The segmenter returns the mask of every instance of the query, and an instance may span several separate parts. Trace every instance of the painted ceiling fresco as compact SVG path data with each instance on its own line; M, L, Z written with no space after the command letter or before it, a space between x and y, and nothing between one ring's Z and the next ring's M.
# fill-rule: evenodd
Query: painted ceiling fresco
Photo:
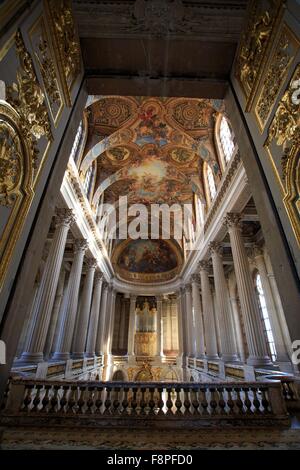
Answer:
M120 244L115 251L113 258L113 263L117 273L123 278L129 280L138 280L144 282L157 282L163 280L165 281L174 278L179 271L182 265L182 257L178 246L167 240L145 240L139 239L137 240L128 240Z
M216 175L220 175L217 161L213 136L216 113L222 112L224 105L222 100L171 98L102 96L92 96L87 107L88 123L88 134L80 171L85 171L93 161L97 161L97 175L93 196L94 205L104 192L104 201L112 204L117 203L119 196L128 195L128 204L141 203L148 205L152 203L192 203L194 192L205 203L202 175L203 162L207 161ZM116 266L122 273L127 272L145 277L147 268L152 278L156 275L161 279L162 272L152 272L149 264L142 269L140 263L137 267L120 265L117 261ZM168 264L163 267L165 273L176 272L176 267L171 268ZM168 244L168 249L172 251L172 246Z

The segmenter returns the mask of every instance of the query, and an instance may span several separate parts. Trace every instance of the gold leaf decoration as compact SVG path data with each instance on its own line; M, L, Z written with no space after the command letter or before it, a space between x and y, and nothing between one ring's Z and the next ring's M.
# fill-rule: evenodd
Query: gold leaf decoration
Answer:
M43 80L46 92L48 96L51 106L55 105L61 106L61 100L58 83L57 81L54 63L49 53L47 41L41 37L40 38L39 46L40 56L36 53L37 58L39 62L40 66L41 73Z
M30 143L34 162L38 152L36 148L36 141L45 136L48 140L52 140L51 126L43 92L39 84L34 68L32 59L29 53L26 49L20 30L18 30L15 37L16 50L20 63L20 67L17 71L17 83L7 87L7 100L18 112L21 118L21 127L24 135Z
M21 175L21 166L22 152L20 140L15 131L7 122L0 120L0 204L6 206L11 206L14 202L16 198L16 191L18 188Z

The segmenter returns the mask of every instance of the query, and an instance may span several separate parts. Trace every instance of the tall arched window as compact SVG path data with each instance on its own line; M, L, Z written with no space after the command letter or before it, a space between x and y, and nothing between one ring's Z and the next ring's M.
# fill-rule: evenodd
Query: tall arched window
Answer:
M216 186L213 173L211 168L208 164L207 166L207 180L210 196L211 200L213 200L216 194Z
M233 135L229 125L227 119L223 116L221 120L219 132L219 136L225 161L227 163L231 158L233 154L235 145L234 144Z
M81 141L82 141L83 135L83 121L81 121L77 130L73 144L70 155L70 157L74 159L75 163L78 163L78 159L80 154L79 150Z
M84 180L83 185L84 190L88 198L89 199L92 186L95 169L95 165L93 164L91 164L88 168L86 172Z
M271 357L273 362L276 361L277 354L273 335L269 318L269 316L266 304L265 297L261 281L261 275L257 272L255 276L255 286L261 315L263 323L264 333L267 343L269 349L269 353Z

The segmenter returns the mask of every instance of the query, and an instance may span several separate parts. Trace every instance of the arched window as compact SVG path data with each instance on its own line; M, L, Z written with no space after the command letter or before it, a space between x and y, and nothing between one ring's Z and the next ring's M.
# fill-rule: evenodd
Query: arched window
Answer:
M83 184L83 187L87 197L89 199L93 181L95 170L95 165L93 164L91 164L88 168L86 172Z
M273 335L269 318L269 316L266 304L265 297L261 281L261 275L257 272L255 276L255 286L261 315L263 323L264 333L267 343L269 350L269 352L273 362L276 361L277 354Z
M210 199L213 200L216 194L216 186L213 173L211 168L208 164L207 167L207 179L208 187L210 195Z
M219 136L225 161L227 164L231 158L233 154L235 145L234 144L233 135L229 125L227 119L223 116L221 120L219 132Z
M70 155L71 159L72 157L77 165L78 161L80 153L79 151L83 136L83 121L81 121L78 127L73 144Z

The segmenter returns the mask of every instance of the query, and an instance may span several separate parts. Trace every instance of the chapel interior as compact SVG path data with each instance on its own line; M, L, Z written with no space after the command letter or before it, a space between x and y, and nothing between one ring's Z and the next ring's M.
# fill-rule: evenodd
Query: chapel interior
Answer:
M300 121L300 2L293 0L109 0L1 1L0 71L0 449L80 448L226 448L230 442L232 447L300 449L300 254L299 165Z

